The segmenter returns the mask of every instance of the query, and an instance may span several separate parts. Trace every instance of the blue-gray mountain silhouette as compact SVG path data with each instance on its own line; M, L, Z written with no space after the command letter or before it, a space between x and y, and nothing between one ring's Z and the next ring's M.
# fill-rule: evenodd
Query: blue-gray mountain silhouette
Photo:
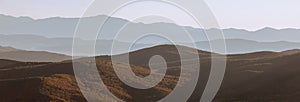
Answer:
M65 18L57 17L41 19L33 19L29 17L17 17L2 15L0 15L0 34L29 34L36 35L53 38L56 37L73 37L79 18ZM146 24L140 23L133 23L127 20L119 18L109 17L110 18L106 24L107 29L103 31L103 35L102 33L101 39L106 39L111 40L116 34L122 26L128 23L133 27L139 28L134 31L129 32L131 33L148 32L150 32L154 29L160 30L161 29L170 29L164 32L167 33L171 36L177 36L180 38L183 33L177 30L178 27L184 27L187 31L191 32L191 36L197 41L205 41L207 40L203 29L176 25L177 24L163 23ZM281 29L279 30L271 28L265 28L255 31L251 31L236 29L230 28L232 29L223 29L224 33L226 39L241 39L262 42L289 41L287 42L300 42L300 29ZM108 16L102 15L91 17L81 18L86 21L91 22L88 26L97 26L94 22L105 19ZM91 34L93 32L86 32L87 34ZM217 30L215 29L208 29L211 30ZM144 41L147 42L153 42L151 41ZM209 39L212 40L217 40L215 39ZM130 37L130 34L127 35Z
M40 36L30 35L1 35L0 33L0 45L5 46L9 46L20 49L24 50L37 51L45 51L64 54L68 55L72 55L72 43L73 39L71 38L49 38ZM277 51L275 52L295 49L300 49L300 43L292 42L280 41L282 42L260 42L248 40L238 39L228 39L226 41L227 53L230 54L234 54L247 53L261 51ZM99 55L110 55L111 53L111 48L113 40L105 40L101 39L103 40L98 40L96 44L96 54ZM159 45L159 43L136 43L131 49L130 51L133 51L157 45ZM210 51L209 41L198 41L200 42L196 42L197 48L201 50ZM81 46L82 46L83 50L85 46L91 42L91 40L85 40L79 39L83 42ZM94 55L88 52L84 52L80 54L77 56L88 55ZM118 43L128 44L130 43L126 42L114 41ZM119 53L125 53L129 51L124 51L120 50ZM185 43L181 43L184 45L189 45L191 44ZM218 40L213 40L212 42L216 41L220 41ZM7 50L9 50L8 47Z

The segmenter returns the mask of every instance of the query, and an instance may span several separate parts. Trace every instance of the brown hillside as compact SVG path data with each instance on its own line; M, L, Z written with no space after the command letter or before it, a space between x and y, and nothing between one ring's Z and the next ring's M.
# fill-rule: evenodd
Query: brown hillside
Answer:
M229 55L225 77L220 90L214 100L217 102L230 102L234 101L239 102L243 101L252 102L278 101L279 102L286 101L291 102L295 102L300 100L300 86L300 70L299 66L300 54L295 53L291 54L268 52L259 52L254 53L235 55ZM30 102L34 101L38 102L43 101L75 101L77 102L86 101L79 89L73 73L72 64L70 61L58 62L51 62L47 63L43 62L21 62L6 60L0 60L0 90L2 90L0 96L0 101L25 101ZM177 83L180 71L180 65L179 56L174 46L167 45L150 48L130 53L130 60L133 72L142 77L147 76L150 72L147 62L154 55L161 55L166 59L168 68L167 73L162 82L150 89L144 90L139 90L126 85L118 79L112 67L109 56L105 56L97 57L97 64L99 73L104 83L114 95L126 101L136 102L147 101L151 102L156 101L169 94L176 85L184 85L184 83ZM198 51L201 59L201 68L198 85L192 96L190 97L189 101L194 102L200 99L209 75L210 69L210 53L201 51ZM101 101L104 97L113 99L113 98L103 93L99 93L98 97L89 96ZM186 54L190 53L191 48L184 47ZM120 63L119 66L125 66L124 64ZM194 59L184 59L188 61ZM190 73L194 73L192 69ZM126 73L124 73L124 77L126 77ZM82 93L90 93L85 91ZM86 68L89 68L86 63Z

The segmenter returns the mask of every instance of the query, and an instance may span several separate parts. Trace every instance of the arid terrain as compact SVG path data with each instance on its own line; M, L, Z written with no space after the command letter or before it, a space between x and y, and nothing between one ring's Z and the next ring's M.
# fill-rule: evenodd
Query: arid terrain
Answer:
M259 52L235 55L227 55L227 66L225 76L221 88L213 101L218 102L296 102L300 100L300 70L300 50L289 50L291 51L277 52ZM81 92L75 79L73 70L72 61L68 60L56 62L23 62L4 59L0 59L0 102L29 102L60 101L83 102L87 101ZM150 89L142 90L135 89L121 82L116 75L112 67L110 56L100 56L96 57L96 62L100 76L107 87L115 96L125 101L136 102L147 101L151 102L159 100L170 93L177 84L180 73L180 60L179 55L175 47L171 45L163 45L132 52L130 54L130 63L135 74L141 77L149 75L150 71L148 66L148 62L152 55L161 55L167 62L167 72L163 80L156 86ZM211 53L203 51L198 51L200 59L201 70L198 83L196 89L188 101L193 102L197 102L201 97L210 72L211 61ZM188 55L191 48L183 47ZM46 60L48 56L37 56ZM11 48L3 51L7 52L11 52ZM88 68L88 64L84 66ZM82 93L90 93L85 91ZM184 59L187 60L194 60L192 59Z

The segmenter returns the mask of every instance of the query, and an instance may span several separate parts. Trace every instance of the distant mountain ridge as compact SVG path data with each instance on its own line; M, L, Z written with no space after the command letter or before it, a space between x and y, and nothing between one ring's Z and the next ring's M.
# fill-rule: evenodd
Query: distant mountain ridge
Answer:
M56 17L41 19L33 19L29 17L15 17L0 14L0 46L7 46L19 49L33 51L44 51L68 55L72 55L72 45L74 32L79 18L66 18ZM249 31L241 29L232 29L223 29L226 41L227 54L233 54L248 53L260 51L276 51L276 52L294 49L300 49L300 29L280 29L266 28L255 31ZM111 55L111 46L115 35L122 26L127 23L132 27L137 27L140 29L136 29L129 32L127 38L123 38L123 40L118 40L119 43L129 44L125 39L131 39L130 34L141 34L153 31L154 30L158 30L167 35L165 36L172 36L176 35L178 40L184 32L176 30L181 27L182 27L191 32L191 36L196 42L183 40L182 44L197 43L197 49L208 51L210 51L210 46L203 29L176 25L177 24L165 23L155 23L151 24L133 23L127 20L119 18L110 17L105 27L110 28L103 31L103 35L97 40L96 53L98 55ZM132 51L137 50L161 44L167 44L165 40L154 38L140 41L130 50ZM108 16L103 15L88 17L81 18L86 21L91 22L89 26L95 26L97 20L102 20ZM81 46L84 47L92 41L87 39L81 38L75 38L83 42ZM92 55L91 53L84 52L79 55ZM220 39L208 39L211 41L217 41ZM119 51L119 53L125 53L129 51ZM93 32L86 32L87 36ZM209 29L210 32L218 29Z
M0 34L29 34L36 35L53 38L60 37L66 37L68 38L73 37L79 18L66 18L56 17L41 19L33 19L29 17L16 17L4 15L0 15ZM166 33L170 35L177 35L179 38L182 33L183 32L177 31L177 27L182 27L191 32L191 36L197 41L207 41L205 34L203 29L184 26L180 26L175 24L167 23L157 23L149 24L137 23L133 23L127 20L119 18L109 17L110 18L107 23L108 30L103 31L102 39L112 40L117 32L124 24L129 23L133 27L139 27L139 29L135 29L138 31L131 31L131 33L138 33L151 31L151 29L161 29ZM281 41L296 42L300 42L300 29L294 29L290 28L286 29L275 29L267 27L256 31L250 31L239 29L223 29L224 34L226 39L239 39L250 40L260 42L274 42ZM100 16L86 17L82 18L83 20L91 22L90 26L97 26L95 22L99 20L102 20L108 16L102 15L98 15ZM171 30L164 30L162 29L173 29ZM212 31L217 29L208 29ZM85 32L89 34L93 32ZM217 40L215 39L209 39L212 40ZM145 42L150 42L149 40Z
M73 39L71 38L49 38L40 36L30 35L1 35L0 33L0 46L8 46L19 49L33 51L44 51L63 54L68 55L72 55L72 45ZM262 51L273 51L278 52L288 50L296 49L300 49L300 43L292 42L280 41L282 42L260 42L248 40L238 39L227 39L226 42L227 54L235 54L248 53ZM112 44L113 40L97 40L96 45L96 55L111 55ZM170 44L168 43L159 43L153 42L151 43L137 43L133 46L129 52L154 46L164 44ZM200 41L195 43L198 50L199 49L200 50L211 51L210 46L208 41ZM84 49L86 45L91 43L91 40L86 40L78 39L83 42L80 46ZM77 56L80 56L93 55L93 54L86 52L83 51L82 53ZM131 44L127 42L115 41L115 43L127 44ZM120 50L119 53L126 53L129 51ZM192 45L189 43L180 43L183 45ZM220 41L218 40L213 40L212 42L216 41ZM10 48L6 48L7 51ZM2 50L6 50L4 49L2 48ZM191 47L193 46L188 46Z

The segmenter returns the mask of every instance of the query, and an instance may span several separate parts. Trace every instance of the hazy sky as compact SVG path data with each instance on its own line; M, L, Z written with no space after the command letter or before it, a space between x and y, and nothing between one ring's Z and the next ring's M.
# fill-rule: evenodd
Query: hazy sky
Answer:
M285 28L300 28L300 0L205 0L215 15L219 23L222 28L239 28L243 29L254 30L259 29L264 27ZM29 16L35 18L43 18L60 16L61 17L80 17L88 6L94 0L0 0L0 14L3 14L15 16ZM179 24L184 25L190 25L183 21Z

